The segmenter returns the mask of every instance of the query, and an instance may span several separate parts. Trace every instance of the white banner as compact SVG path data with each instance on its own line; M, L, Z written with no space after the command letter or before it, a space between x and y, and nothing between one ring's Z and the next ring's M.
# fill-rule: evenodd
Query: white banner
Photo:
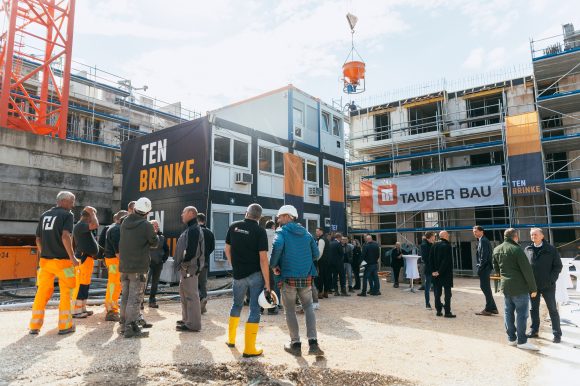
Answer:
M383 213L413 211L425 211L441 209L500 205L504 204L501 170L501 166L494 166L452 171L389 179L361 180L361 213Z

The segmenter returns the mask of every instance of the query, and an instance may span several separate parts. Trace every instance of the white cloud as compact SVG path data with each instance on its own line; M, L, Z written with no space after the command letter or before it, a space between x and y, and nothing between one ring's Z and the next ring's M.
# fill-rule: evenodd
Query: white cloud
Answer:
M484 50L481 46L477 48L473 49L463 63L463 67L467 69L474 70L478 70L482 68L483 61L484 57Z
M497 47L487 51L483 47L479 47L472 50L464 61L463 64L463 68L470 70L484 70L484 71L502 68L506 63L506 49L503 47Z

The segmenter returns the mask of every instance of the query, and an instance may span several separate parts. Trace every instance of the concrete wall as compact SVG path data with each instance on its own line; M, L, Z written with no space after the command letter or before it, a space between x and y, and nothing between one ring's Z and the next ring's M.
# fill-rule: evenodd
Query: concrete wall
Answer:
M118 200L115 206L114 201L120 199L118 190L114 188L115 158L119 156L115 150L83 143L59 140L15 130L0 128L0 235L21 234L29 234L33 231L39 216L46 210L55 205L55 197L60 190L71 190L76 196L75 221L82 206L89 205L97 207L99 220L105 224L111 223L112 211L118 208ZM120 185L120 175L116 179Z

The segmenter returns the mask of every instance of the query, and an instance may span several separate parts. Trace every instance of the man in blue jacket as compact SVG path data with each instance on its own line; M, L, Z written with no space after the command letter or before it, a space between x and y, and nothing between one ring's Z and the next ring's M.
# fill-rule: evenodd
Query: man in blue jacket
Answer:
M290 333L291 342L283 348L294 356L301 356L301 344L295 306L296 295L298 295L305 314L309 347L308 355L324 356L324 352L320 348L317 341L316 321L313 307L312 290L313 278L318 275L314 264L319 255L318 247L313 238L304 227L294 221L299 217L296 208L290 205L285 205L280 208L277 215L281 228L277 231L274 239L270 264L275 274L279 275L282 286L282 297L287 325Z

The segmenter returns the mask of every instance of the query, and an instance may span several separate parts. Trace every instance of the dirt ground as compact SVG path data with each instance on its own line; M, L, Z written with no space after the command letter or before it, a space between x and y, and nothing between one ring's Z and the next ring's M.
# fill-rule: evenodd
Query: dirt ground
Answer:
M238 332L236 349L230 349L224 345L231 297L224 296L210 300L207 313L203 317L203 330L198 333L179 333L174 330L175 321L180 319L180 305L176 302L160 302L160 309L145 309L145 318L154 324L148 339L124 339L117 334L118 324L104 321L104 307L91 307L95 315L77 323L76 334L57 336L57 309L48 309L44 328L38 337L28 335L27 325L30 311L0 312L0 384L121 384L300 385L531 385L568 384L580 378L580 333L576 327L564 327L563 343L559 345L552 344L549 322L542 322L541 339L535 341L541 348L540 353L530 353L507 345L502 316L483 317L473 314L482 308L484 299L477 279L456 279L451 306L458 319L442 319L424 308L424 292L405 292L405 286L396 289L382 279L381 297L333 297L320 301L321 309L316 312L320 344L327 356L318 359L307 356L296 358L284 352L282 347L288 338L284 315L263 315L257 341L264 349L264 356L257 359L245 359L240 356L243 349L243 322ZM570 313L574 306L561 307L562 318L580 318L580 312ZM570 290L573 300L580 301L580 293ZM502 295L496 294L498 306L503 307ZM301 331L304 338L304 317L300 315ZM248 314L245 308L242 319Z

